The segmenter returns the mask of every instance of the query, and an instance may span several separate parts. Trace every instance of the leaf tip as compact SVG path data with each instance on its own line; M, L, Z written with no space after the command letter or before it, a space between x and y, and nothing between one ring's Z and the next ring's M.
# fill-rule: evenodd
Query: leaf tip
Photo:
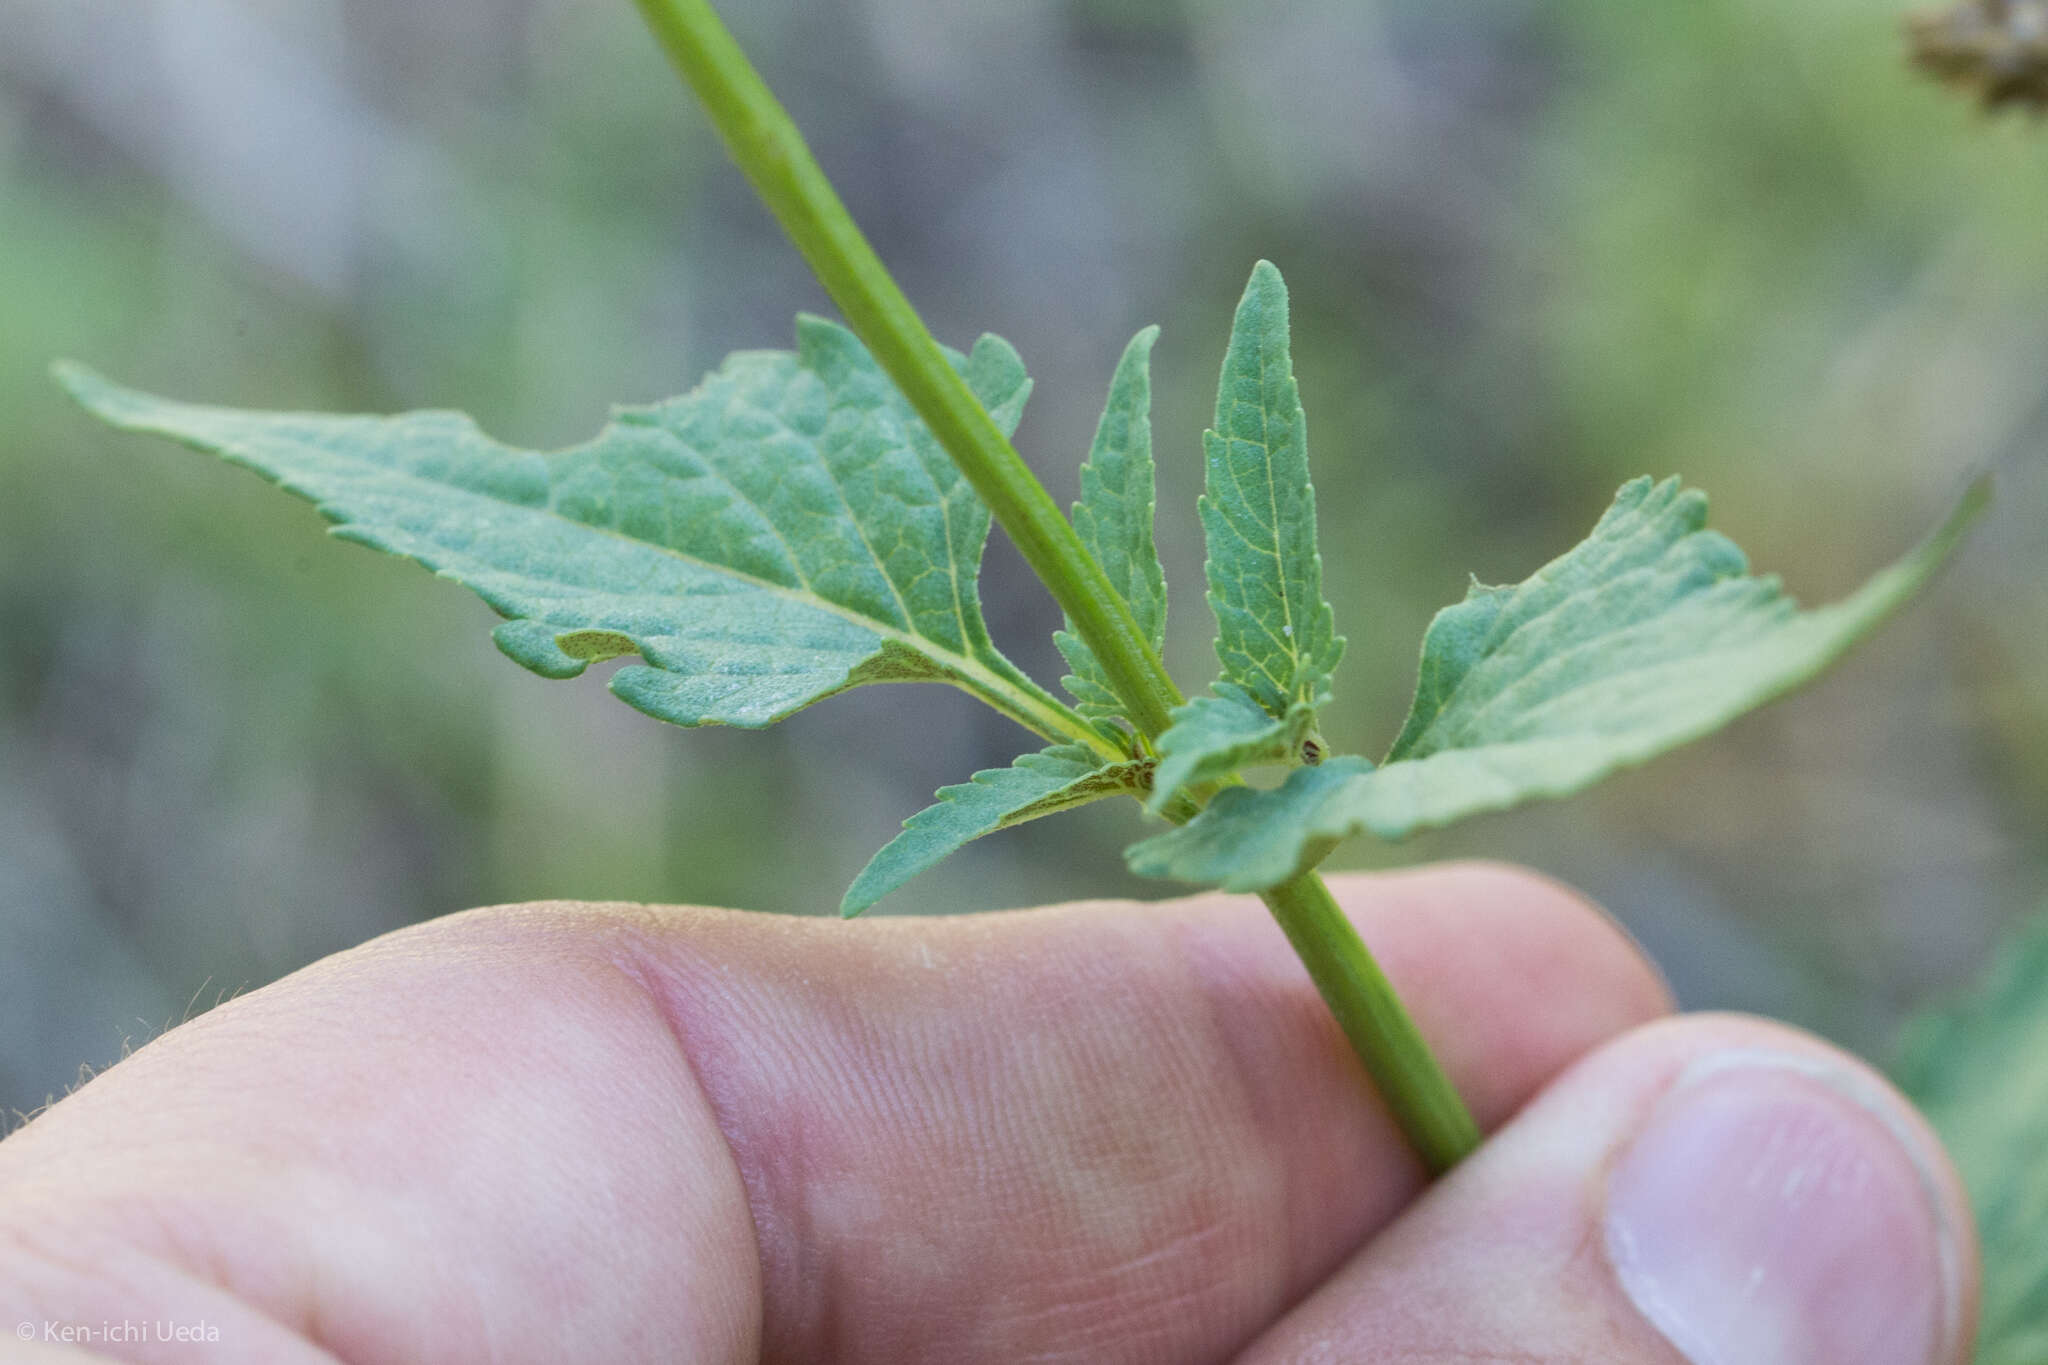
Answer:
M1161 834L1130 845L1123 852L1126 868L1134 875L1150 879L1170 879L1169 865L1170 861L1165 852L1157 846L1158 840L1167 836Z
M1967 487L1955 507L1940 529L1944 531L1954 528L1958 532L1965 529L1987 510L1994 500L1996 479L1991 470L1985 470L1976 476Z
M1287 341L1289 310L1289 296L1284 280L1276 265L1262 258L1254 266L1238 306L1238 318L1240 325L1256 317L1260 332L1268 338L1267 344L1285 346Z
M1946 516L1910 551L1901 564L1913 566L1917 578L1926 578L1945 565L1976 522L1986 511L1993 500L1995 479L1988 469L1974 477Z
M118 385L87 365L61 357L50 364L49 372L53 380L81 407L105 420L119 423L127 412L134 408L139 395Z

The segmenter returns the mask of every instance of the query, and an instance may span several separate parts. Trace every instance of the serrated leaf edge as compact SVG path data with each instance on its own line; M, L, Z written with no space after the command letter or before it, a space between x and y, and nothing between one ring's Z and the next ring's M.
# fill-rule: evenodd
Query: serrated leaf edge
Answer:
M939 788L934 801L905 820L902 833L878 850L855 878L842 899L839 914L849 918L863 912L972 841L998 831L1098 800L1120 795L1141 796L1149 783L1151 760L1137 759L1102 763L1099 756L1083 746L1069 744L1021 755L1006 767L978 770L966 782ZM997 781L1021 770L1028 772L1052 764L1087 767L1062 784L1004 812L999 818L902 873L876 885L869 885L875 869L887 866L888 855L921 832L921 821L950 814L956 802L988 793Z

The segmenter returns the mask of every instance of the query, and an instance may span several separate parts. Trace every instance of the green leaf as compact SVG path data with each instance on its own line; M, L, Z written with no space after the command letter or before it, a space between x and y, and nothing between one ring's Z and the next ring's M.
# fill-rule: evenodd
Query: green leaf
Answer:
M1218 683L1212 695L1195 698L1172 712L1173 725L1158 738L1160 758L1148 809L1159 814L1175 794L1188 785L1219 780L1253 764L1304 761L1304 747L1314 730L1315 707L1328 698L1325 692L1316 702L1296 701L1281 718L1270 716L1250 693L1231 683Z
M798 352L737 352L690 394L648 407L621 409L593 442L548 456L502 447L460 413L426 412L387 418L258 413L180 404L119 387L77 366L60 365L57 376L83 405L117 427L160 434L243 465L317 504L338 536L410 558L471 588L508 620L493 637L507 655L546 677L574 677L591 661L638 652L644 662L617 671L611 690L646 713L683 725L765 726L821 698L868 681L941 680L965 687L1049 738L1075 738L1080 724L995 651L980 613L976 582L990 515L920 420L848 330L808 316L798 321ZM1005 431L1014 428L1031 385L1013 349L987 336L955 363Z
M1317 766L1297 768L1280 787L1264 791L1240 786L1223 789L1189 824L1135 844L1126 851L1127 864L1136 875L1215 885L1231 891L1260 891L1284 883L1321 860L1337 845L1337 837L1310 834L1331 796L1373 770L1367 759L1342 755Z
M1976 1365L2037 1365L2048 1358L2048 1144L2048 916L2029 926L2001 955L1973 996L1953 1009L1921 1017L1910 1026L1897 1076L1901 1088L1921 1107L1941 1135L1970 1192L1983 1252L1983 1279Z
M1263 260L1256 265L1237 311L1219 385L1214 429L1204 434L1206 491L1199 504L1206 539L1208 596L1218 624L1216 647L1225 680L1245 688L1272 717L1283 717L1295 702L1310 702L1325 693L1345 643L1334 632L1332 609L1322 599L1320 556L1317 551L1314 496L1309 477L1305 424L1289 353L1287 292L1277 268Z
M969 842L986 834L1110 796L1141 793L1146 760L1103 764L1099 755L1081 745L1062 745L1019 757L1010 767L976 772L968 783L940 788L937 803L909 818L900 834L873 857L845 894L841 915L856 915Z
M1465 602L1441 612L1426 634L1415 706L1386 763L1367 770L1332 762L1293 773L1279 789L1220 799L1184 827L1133 847L1130 865L1141 873L1259 890L1311 866L1342 839L1367 830L1386 840L1536 798L1562 796L1695 738L1810 679L1915 592L1944 560L1989 494L1981 482L1924 543L1838 604L1802 613L1773 578L1750 578L1742 552L1705 526L1706 498L1671 481L1628 483L1587 540L1516 587L1474 587Z
M1127 345L1115 372L1089 457L1080 472L1081 498L1073 508L1073 525L1081 541L1129 607L1142 634L1156 652L1163 647L1167 590L1154 543L1155 477L1151 445L1149 357L1159 332L1156 326L1141 330ZM1067 624L1054 640L1073 671L1062 683L1077 700L1077 710L1094 721L1129 723L1122 704L1089 646Z

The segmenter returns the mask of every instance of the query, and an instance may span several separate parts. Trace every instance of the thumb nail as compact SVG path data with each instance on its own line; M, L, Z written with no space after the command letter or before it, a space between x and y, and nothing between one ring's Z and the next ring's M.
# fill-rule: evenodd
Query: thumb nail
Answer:
M1605 1241L1617 1278L1636 1308L1694 1365L1950 1365L1963 1339L1956 1237L1934 1170L1940 1159L1875 1081L1816 1058L1756 1051L1713 1053L1690 1067L1659 1102L1611 1172L1607 1189Z

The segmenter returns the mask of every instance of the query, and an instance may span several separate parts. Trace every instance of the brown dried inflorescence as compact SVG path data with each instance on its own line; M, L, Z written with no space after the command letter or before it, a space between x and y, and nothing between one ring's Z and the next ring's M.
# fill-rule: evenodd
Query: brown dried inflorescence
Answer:
M2038 114L2048 109L2048 0L1961 0L1946 10L1908 15L1907 26L1913 64L1946 82L1973 91L1990 110L2010 104L2024 105Z

